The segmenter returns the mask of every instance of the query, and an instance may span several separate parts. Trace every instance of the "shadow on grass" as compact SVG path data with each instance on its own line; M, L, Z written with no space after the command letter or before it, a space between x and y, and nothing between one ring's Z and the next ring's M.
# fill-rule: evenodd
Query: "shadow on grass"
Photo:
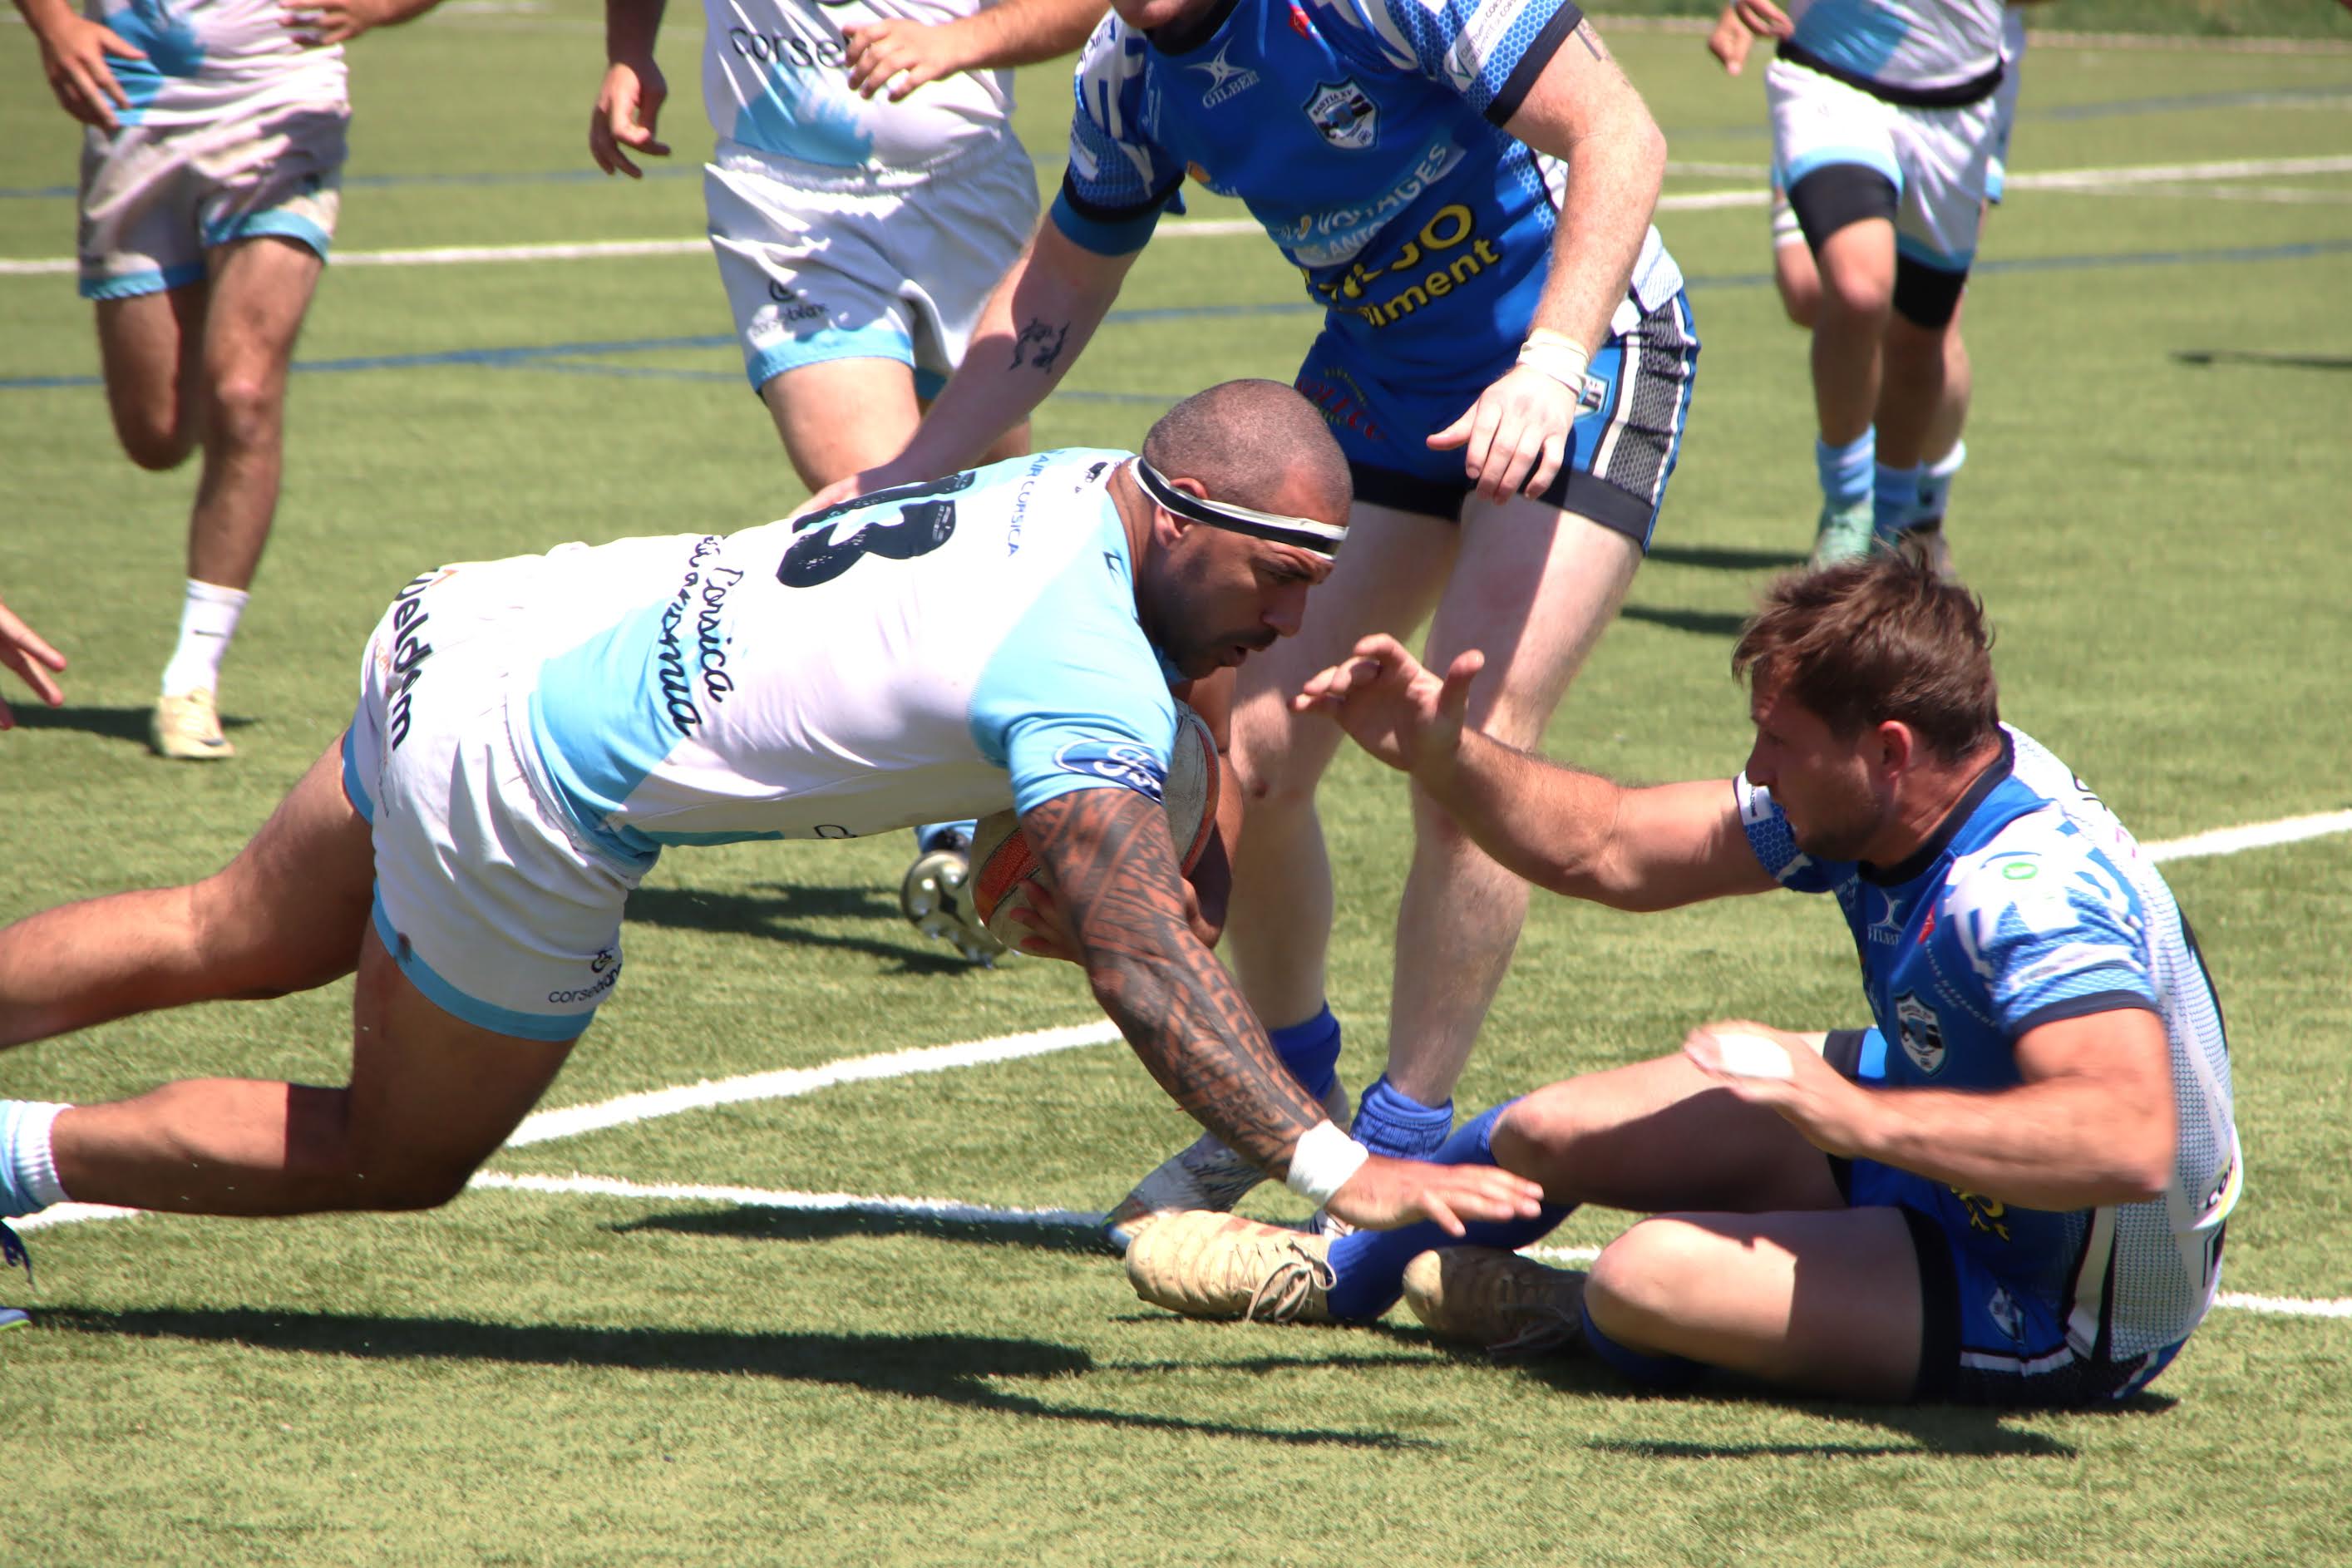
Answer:
M1639 605L1626 605L1620 613L1622 618L1707 637L1736 639L1745 628L1749 618L1747 614L1652 607Z
M912 1237L981 1245L1019 1247L1055 1252L1113 1256L1113 1250L1094 1225L1074 1218L1041 1215L1030 1223L1018 1218L975 1218L870 1210L787 1210L748 1206L728 1210L658 1214L611 1226L617 1233L653 1231L757 1241L803 1242L845 1238Z
M1770 551L1714 546L1679 546L1655 545L1646 552L1645 561L1726 571L1747 572L1789 569L1803 565L1809 557L1801 551Z
M144 750L149 744L152 707L100 707L72 704L51 710L34 700L18 697L9 704L17 728L27 730L43 729L77 731L108 739L131 742ZM223 731L236 731L253 727L257 720L224 714L221 718Z
M1398 1450L1436 1446L1392 1433L1256 1426L1048 1403L992 1385L1003 1379L1062 1379L1097 1373L1094 1358L1082 1349L1037 1341L953 1334L914 1335L761 1332L499 1323L457 1319L365 1316L286 1310L202 1309L111 1311L68 1308L40 1312L38 1322L48 1330L112 1337L231 1344L270 1351L383 1361L444 1361L765 1377L955 1405L1005 1414L1116 1427L1223 1436L1292 1446Z
M925 941L903 921L894 890L869 886L843 887L770 884L755 893L721 893L674 888L638 889L629 899L625 918L632 922L709 932L749 935L835 951L857 952L897 963L902 973L965 974L978 968L936 944L916 945ZM804 922L856 920L890 922L908 939L904 942L838 935L813 929Z
M2176 350L2172 357L2180 363L2201 368L2223 364L2311 370L2352 371L2352 355L2318 355L2240 350Z

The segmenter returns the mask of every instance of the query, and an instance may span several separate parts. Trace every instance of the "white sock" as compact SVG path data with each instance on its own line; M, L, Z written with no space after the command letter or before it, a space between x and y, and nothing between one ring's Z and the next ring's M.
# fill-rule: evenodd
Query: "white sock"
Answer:
M53 1156L52 1130L58 1116L71 1106L47 1102L18 1102L5 1120L9 1146L0 1150L0 1159L6 1159L16 1192L37 1208L69 1201L58 1175Z
M182 696L199 689L216 689L219 670L248 597L248 593L188 579L177 645L162 678L161 695Z

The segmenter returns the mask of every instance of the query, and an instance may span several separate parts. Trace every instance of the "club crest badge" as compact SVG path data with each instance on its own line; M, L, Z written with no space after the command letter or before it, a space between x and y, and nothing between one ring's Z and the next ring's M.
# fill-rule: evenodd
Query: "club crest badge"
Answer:
M1939 1071L1946 1058L1946 1043L1937 1016L1913 993L1906 992L1896 997L1895 1008L1904 1051L1921 1073L1931 1077Z
M1376 143L1378 132L1378 110L1369 97L1351 79L1337 84L1319 83L1303 107L1307 115L1328 142L1344 151L1367 151Z

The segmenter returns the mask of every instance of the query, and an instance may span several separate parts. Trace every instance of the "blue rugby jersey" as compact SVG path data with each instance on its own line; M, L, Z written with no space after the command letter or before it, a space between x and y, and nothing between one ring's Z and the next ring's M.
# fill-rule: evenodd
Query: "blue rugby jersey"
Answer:
M1550 58L1583 18L1569 0L1236 0L1196 47L1165 54L1113 15L1092 36L1076 69L1069 168L1052 217L1072 241L1106 256L1139 250L1185 177L1244 202L1328 310L1330 328L1382 361L1449 372L1498 358L1507 362L1527 332L1549 267L1557 214L1568 198L1566 164L1531 150L1504 129ZM1622 333L1682 288L1680 272L1652 227L1612 330Z
M1856 942L1870 1007L1887 1045L1883 1063L1864 1062L1864 1075L1894 1087L1995 1090L2021 1083L2013 1042L2042 1024L2122 1007L2149 1009L2162 1018L2169 1041L2179 1123L2175 1171L2166 1195L2142 1203L2068 1212L2032 1211L1948 1187L1939 1194L1940 1219L1993 1270L2034 1283L2065 1309L2074 1350L2119 1359L2179 1342L2201 1317L2218 1286L2221 1228L2242 1182L2228 1056L2220 1006L2191 934L2161 876L2118 819L2061 761L2021 732L2004 727L2005 752L1910 862L1886 869L1818 860L1800 851L1769 791L1736 781L1743 825L1760 862L1787 888L1835 894Z

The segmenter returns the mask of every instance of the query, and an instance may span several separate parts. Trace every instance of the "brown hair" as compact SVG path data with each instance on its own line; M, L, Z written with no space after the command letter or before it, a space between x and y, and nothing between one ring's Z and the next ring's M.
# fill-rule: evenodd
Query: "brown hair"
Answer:
M1732 653L1732 673L1751 679L1755 689L1782 691L1822 720L1843 740L1887 719L1902 721L1944 763L1962 761L1988 741L1999 721L1997 688L1990 657L1991 638L1980 600L1907 552L1894 552L1786 575L1773 584Z

